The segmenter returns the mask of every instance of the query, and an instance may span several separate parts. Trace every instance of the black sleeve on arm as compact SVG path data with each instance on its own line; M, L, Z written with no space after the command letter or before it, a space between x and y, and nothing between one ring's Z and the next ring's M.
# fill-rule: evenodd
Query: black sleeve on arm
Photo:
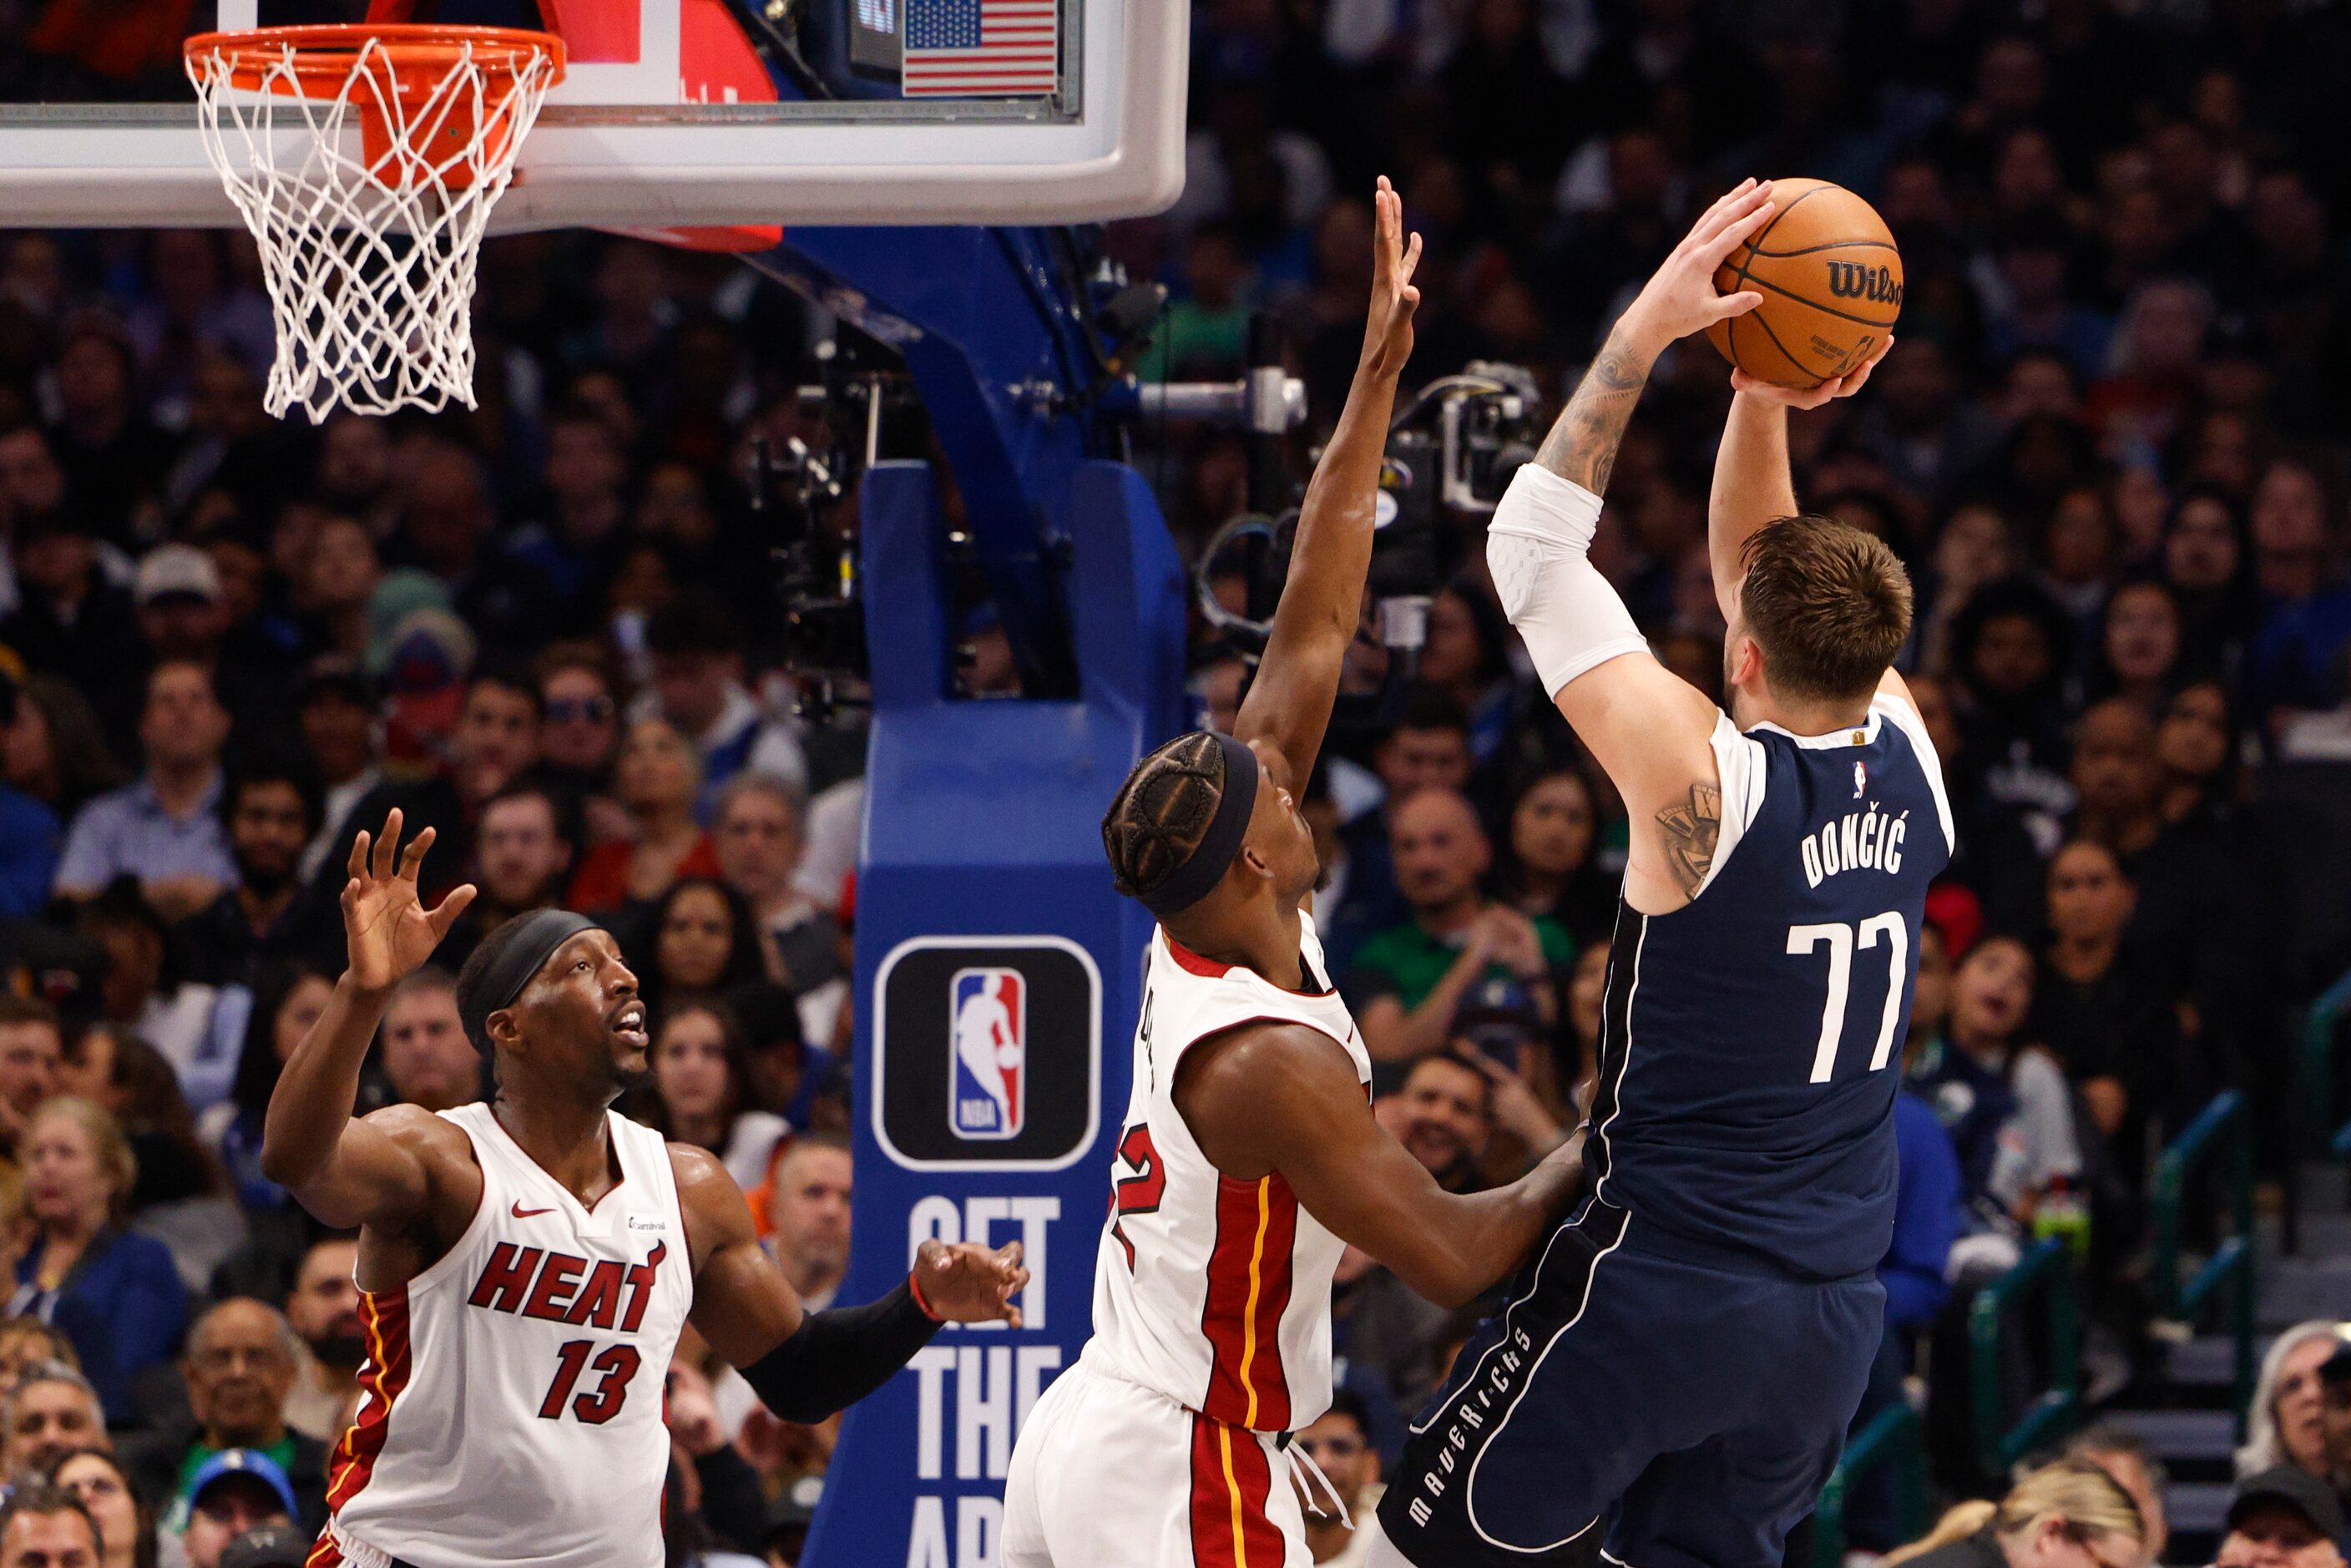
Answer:
M804 1424L817 1423L878 1389L935 1336L941 1325L916 1303L910 1284L902 1284L891 1293L866 1305L807 1313L799 1330L760 1360L740 1370L766 1406L782 1420Z
M702 1486L702 1517L711 1529L737 1551L747 1553L759 1552L766 1528L767 1502L758 1473L731 1442L693 1459Z

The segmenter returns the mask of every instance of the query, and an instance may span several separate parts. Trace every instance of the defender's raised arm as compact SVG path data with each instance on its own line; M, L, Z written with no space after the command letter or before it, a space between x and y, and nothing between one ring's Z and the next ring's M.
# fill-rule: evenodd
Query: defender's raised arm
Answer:
M1270 740L1289 766L1290 784L1301 788L1315 760L1334 703L1346 652L1357 631L1372 548L1377 488L1398 378L1410 354L1419 291L1411 280L1421 254L1421 238L1404 235L1401 198L1384 176L1375 193L1374 276L1363 352L1341 417L1309 483L1296 531L1290 563L1264 655L1235 725L1236 738Z

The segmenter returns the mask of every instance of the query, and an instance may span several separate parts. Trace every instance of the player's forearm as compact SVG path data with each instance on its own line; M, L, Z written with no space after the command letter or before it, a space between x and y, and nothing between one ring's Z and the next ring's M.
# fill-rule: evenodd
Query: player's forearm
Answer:
M1599 496L1604 494L1625 432L1663 346L1629 319L1616 324L1536 454L1536 461L1548 470Z
M1358 628L1373 544L1378 482L1399 369L1369 351L1359 368L1336 428L1309 482L1293 541L1290 565L1272 622L1267 649L1235 729L1242 739L1262 733L1276 740L1296 768L1311 765L1335 698L1346 652Z
M324 1172L352 1117L362 1061L386 1006L388 992L362 988L347 973L338 983L324 1010L283 1066L266 1114L261 1162L265 1176L298 1193Z
M1709 500L1708 525L1709 559L1717 591L1728 617L1733 592L1744 575L1743 549L1749 538L1766 524L1796 513L1787 437L1787 408L1782 404L1748 393L1735 394L1716 462Z
M1455 1199L1462 1213L1446 1230L1457 1239L1450 1262L1447 1297L1428 1297L1447 1307L1464 1305L1508 1277L1573 1200L1582 1185L1581 1145L1571 1140L1516 1183Z

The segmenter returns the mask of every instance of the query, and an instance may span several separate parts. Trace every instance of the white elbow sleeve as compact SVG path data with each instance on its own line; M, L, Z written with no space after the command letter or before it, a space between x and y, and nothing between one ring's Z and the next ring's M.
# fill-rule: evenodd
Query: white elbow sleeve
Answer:
M1615 590L1587 559L1602 505L1599 496L1531 462L1520 468L1489 522L1487 552L1489 570L1504 611L1522 637L1548 696L1589 670L1625 653L1647 651L1647 644Z

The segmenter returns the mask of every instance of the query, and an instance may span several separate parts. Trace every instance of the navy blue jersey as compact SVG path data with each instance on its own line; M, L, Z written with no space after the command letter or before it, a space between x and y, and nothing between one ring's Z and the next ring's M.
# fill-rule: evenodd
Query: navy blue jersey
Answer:
M1600 1200L1627 1209L1645 1249L1699 1257L1758 1257L1799 1278L1831 1280L1867 1274L1886 1252L1893 1228L1896 1154L1892 1124L1927 888L1949 861L1953 839L1938 763L1915 709L1881 695L1864 727L1802 738L1766 724L1740 736L1725 717L1712 739L1721 776L1721 829L1708 876L1687 907L1654 916L1621 905L1612 954L1587 1161Z

